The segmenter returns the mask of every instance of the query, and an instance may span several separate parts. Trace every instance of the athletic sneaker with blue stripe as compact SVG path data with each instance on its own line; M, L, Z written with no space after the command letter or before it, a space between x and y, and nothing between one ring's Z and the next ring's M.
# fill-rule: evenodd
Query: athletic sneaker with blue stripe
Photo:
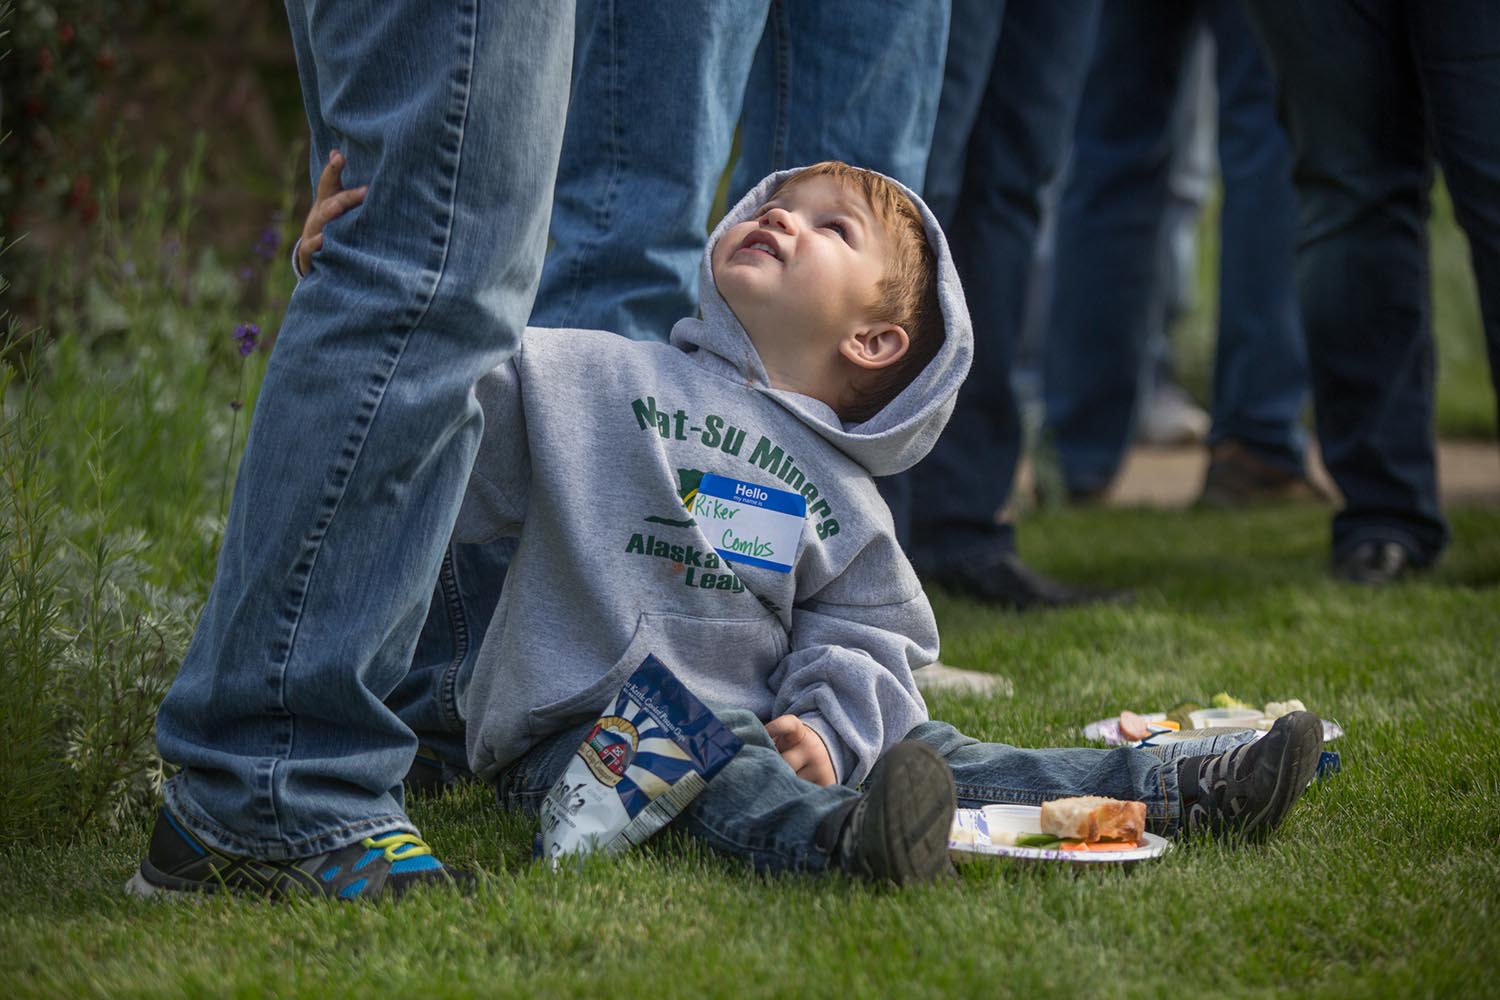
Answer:
M473 874L444 867L421 838L409 833L392 833L365 839L337 850L300 859L269 861L231 854L215 849L194 835L163 807L157 818L146 857L124 888L128 894L146 897L182 892L229 892L283 899L296 895L321 896L348 901L375 899L386 895L397 897L413 887L435 885L467 891L476 882Z

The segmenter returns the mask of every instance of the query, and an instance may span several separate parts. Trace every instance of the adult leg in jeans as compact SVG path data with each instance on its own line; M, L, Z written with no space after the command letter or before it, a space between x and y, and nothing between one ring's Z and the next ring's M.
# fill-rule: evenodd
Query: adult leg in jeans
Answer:
M1201 17L1196 5L1164 0L1124 0L1104 3L1093 56L1073 138L1072 166L1058 209L1055 279L1048 336L1043 346L1046 423L1056 447L1066 490L1083 498L1103 493L1115 477L1131 439L1144 351L1165 314L1159 254L1166 234L1174 113Z
M834 158L887 174L919 192L922 188L942 83L949 14L948 0L912 4L903 2L851 3L846 0L778 2L773 3L746 88L741 121L741 154L730 181L730 204L770 172ZM899 540L905 545L909 537L910 487L907 476L900 474L877 483L893 514Z
M1499 418L1500 414L1500 12L1491 4L1470 0L1449 5L1409 5L1407 11L1416 54L1417 69L1427 100L1435 153L1454 204L1456 216L1469 241Z
M516 549L516 539L508 538L486 544L451 543L444 557L426 618L419 636L409 672L384 702L415 734L421 746L404 782L408 793L432 794L458 779L470 776L465 743L466 729L459 707L470 678L477 654L497 606L510 561Z
M1016 561L1013 528L994 521L1009 496L1022 445L1020 416L1010 380L1015 344L1025 312L1025 293L1038 231L1042 189L1059 168L1081 91L1100 6L1098 2L996 4L989 0L955 0L943 88L927 175L927 200L945 227L966 292L976 335L974 365L960 393L954 415L931 455L913 472L912 560L927 581L1016 607L1072 603L1095 596L1040 577Z
M730 180L730 204L770 172L834 158L881 172L920 192L922 186L941 88L949 6L945 0L916 4L884 0L872 4L843 1L793 2L773 1L745 92L741 122L741 153Z
M1318 496L1306 479L1306 435L1300 422L1309 394L1306 354L1295 282L1296 193L1293 184L1291 143L1276 117L1274 83L1258 41L1247 20L1241 0L1210 0L1208 14L1215 41L1218 90L1218 148L1223 187L1218 320L1213 382L1212 423L1209 440L1214 455L1203 497L1210 502Z
M380 831L411 831L399 788L416 744L410 730L380 703L406 673L479 438L482 417L471 393L476 379L512 351L529 310L540 266L571 58L572 8L468 1L443 10L413 3L369 2L318 6L292 1L288 8L317 166L335 144L347 157L346 183L371 185L364 206L329 225L316 271L297 288L268 370L241 465L215 583L192 645L158 718L162 756L183 768L165 791L169 807L201 839L225 851L269 860L327 852Z
M1074 165L1059 219L1059 269L1045 383L1048 415L1068 489L1078 495L1097 495L1115 479L1130 440L1140 381L1131 377L1165 314L1161 253L1167 234L1174 107L1181 98L1193 40L1204 22L1214 31L1219 103L1219 152L1225 191L1213 424L1209 437L1217 456L1209 477L1212 495L1228 502L1302 488L1304 440L1298 423L1307 383L1292 277L1292 240L1295 200L1291 185L1289 144L1275 120L1270 78L1237 0L1211 0L1193 5L1155 0L1132 0L1106 7L1075 139Z
M1197 297L1198 228L1205 204L1217 180L1217 157L1214 150L1217 115L1217 89L1213 81L1214 61L1213 40L1206 26L1194 33L1173 114L1167 202L1162 237L1157 247L1160 288L1155 302L1161 321L1151 329L1139 379L1135 441L1152 445L1177 445L1207 441L1211 417L1178 382L1171 336L1182 318L1190 312Z
M717 183L728 160L752 62L771 1L628 5L612 0L580 0L573 89L551 224L553 247L546 258L532 325L606 329L634 339L666 340L673 323L696 312L698 272Z
M1380 584L1435 561L1450 537L1437 496L1433 434L1434 367L1426 231L1433 166L1432 134L1457 183L1452 185L1474 256L1492 355L1497 341L1495 183L1500 162L1495 115L1500 24L1491 5L1480 2L1427 5L1398 2L1299 4L1286 0L1255 0L1249 7L1268 48L1295 151L1295 178L1300 199L1297 272L1323 460L1347 501L1332 523L1334 571L1350 579Z

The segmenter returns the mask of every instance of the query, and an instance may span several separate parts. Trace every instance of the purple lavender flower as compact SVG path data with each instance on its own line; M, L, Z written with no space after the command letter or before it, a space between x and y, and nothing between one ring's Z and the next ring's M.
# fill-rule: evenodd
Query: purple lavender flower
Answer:
M236 326L233 336L238 343L238 351L242 357L247 356L256 349L261 331L256 323L243 323Z
M248 283L254 278L255 274L254 269L248 266L240 268L239 276L242 282Z
M254 247L254 252L263 259L272 260L277 256L281 241L279 232L274 227L268 227L262 230Z

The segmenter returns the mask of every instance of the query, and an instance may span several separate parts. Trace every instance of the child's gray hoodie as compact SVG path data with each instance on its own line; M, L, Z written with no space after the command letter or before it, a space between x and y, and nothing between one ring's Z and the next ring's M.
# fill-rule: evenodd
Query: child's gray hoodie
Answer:
M844 425L822 401L770 387L756 349L714 286L707 250L701 268L702 318L678 321L667 344L635 342L600 331L527 329L518 354L479 383L486 428L455 537L471 543L519 533L520 542L468 688L460 694L471 767L490 780L540 740L597 715L647 654L654 654L704 701L749 709L764 720L792 712L825 741L841 782L859 783L882 753L928 716L911 671L936 659L938 638L929 603L895 539L891 517L871 478L905 471L926 455L946 423L973 353L968 313L944 237L926 206L915 197L937 258L947 339L937 356L899 397L864 424ZM682 500L706 472L804 496L808 508L791 572L722 561ZM728 226L751 216L790 171L767 178L739 202L709 238L708 252Z

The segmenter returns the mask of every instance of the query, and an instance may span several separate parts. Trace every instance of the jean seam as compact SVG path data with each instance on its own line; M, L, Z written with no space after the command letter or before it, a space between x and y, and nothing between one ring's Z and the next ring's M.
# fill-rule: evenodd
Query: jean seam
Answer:
M1076 792L1061 790L1012 789L988 785L960 784L955 787L958 799L992 804L999 802L1033 806L1037 806L1054 799L1074 796ZM1147 803L1148 817L1170 822L1173 818L1170 796L1165 775L1166 765L1162 764L1157 770L1157 783L1160 805L1153 809L1153 803Z
M279 655L272 668L277 710L284 716L284 735L265 772L261 792L273 828L282 836L275 799L274 775L278 764L291 755L296 739L296 718L287 710L290 662L322 544L336 516L382 402L412 336L429 313L443 279L451 241L458 174L461 166L473 68L477 45L477 4L471 0L459 4L458 23L461 63L450 76L449 110L445 118L449 140L440 146L438 189L445 199L436 219L438 231L432 242L438 251L432 276L404 316L402 327L388 339L381 366L372 378L340 451L341 460L333 469L313 531L304 540L304 550L293 569L285 634L275 647Z
M775 111L771 149L771 169L776 170L784 169L790 115L789 110L791 69L790 64L789 26L788 15L783 0L776 0L768 17L775 54L776 79L775 84Z
M1039 805L1048 800L1066 796L1073 793L1060 791L1045 791L1033 789L1013 789L989 785L959 784L955 786L957 798L988 803L1009 803L1027 805Z
M444 601L455 650L439 682L439 709L445 723L452 727L461 727L462 721L457 708L456 682L460 667L467 655L470 643L470 632L457 582L451 547L445 554L439 576L439 589Z
M600 22L608 48L607 72L608 84L604 89L609 125L607 149L609 169L602 194L593 213L594 237L581 240L576 253L569 264L569 285L568 302L558 325L570 326L575 324L575 316L586 287L593 283L587 279L590 264L604 234L608 233L614 198L624 169L624 144L620 119L620 47L617 14L613 0L608 0Z

